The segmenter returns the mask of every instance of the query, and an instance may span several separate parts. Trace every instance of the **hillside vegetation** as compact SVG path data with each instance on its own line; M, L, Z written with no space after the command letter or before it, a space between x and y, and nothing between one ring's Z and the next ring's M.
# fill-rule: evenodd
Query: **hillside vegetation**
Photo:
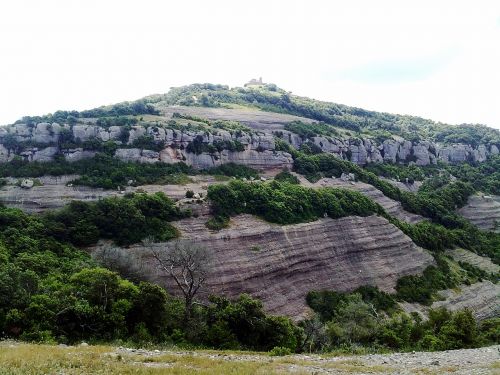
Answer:
M400 303L418 303L429 307L438 297L438 291L484 280L498 283L498 275L464 262L456 262L444 252L448 249L467 249L500 265L500 234L480 230L457 213L473 194L500 194L500 158L493 150L500 145L500 132L482 125L453 126L419 118L377 112L296 96L273 85L253 89L204 84L172 88L167 94L85 111L62 111L39 117L26 117L2 133L0 184L18 191L11 178L76 175L66 188L76 185L87 186L89 201L74 201L61 209L33 215L0 204L0 337L35 342L75 344L83 340L93 343L125 342L135 345L176 345L180 347L269 351L275 355L314 351L403 350L438 350L472 348L499 342L499 317L477 322L471 310L428 309L428 319L401 311ZM170 259L168 266L149 244L155 243L175 244L189 220L200 217L200 227L216 240L227 241L228 232L216 232L231 226L235 216L252 215L279 226L350 217L376 215L412 245L424 248L430 261L421 267L422 274L407 274L395 281L393 293L385 293L367 284L349 292L311 290L306 299L312 314L296 323L288 317L267 315L262 302L244 293L231 300L221 295L196 296L206 275L199 276L200 286L189 283L206 264L199 264L188 247L188 260ZM142 264L135 265L141 272L128 272L122 267L106 268L90 257L87 249L98 244L109 250L116 246L131 252L134 244L142 244L157 262L158 272L172 279L175 266L183 270L175 281L183 300L175 293L144 281ZM176 106L253 109L302 116L280 125L279 132L262 133L233 119L210 119L175 111L168 119L164 112ZM443 164L429 148L424 149L436 158L423 167L415 164L418 158L411 153L391 163L380 153L398 143L379 144L385 140L402 137L418 149L420 140L449 144L460 143L476 147L463 163ZM92 201L92 189L101 188L121 194L126 186L187 184L196 173L214 176L204 194L182 189L179 203L162 193L134 193ZM364 183L422 221L411 224L390 215L383 207L362 193L345 188L300 185L302 181L316 182L323 178L340 179L347 184ZM381 162L364 164L349 161L365 135L380 142L375 147ZM338 152L325 152L315 136L349 138L348 148ZM40 134L51 142L35 143L32 130L42 122L59 124L44 124ZM396 187L395 181L411 184L420 180L421 188L410 192ZM283 134L291 131L302 143L285 142ZM34 159L34 154L48 149L54 153L44 159ZM73 133L75 123L86 137L83 141ZM87 130L93 134L104 129L105 137L87 136ZM262 250L249 242L250 252ZM194 158L203 166L195 169ZM212 254L209 247L198 251ZM252 169L254 162L264 170ZM125 157L116 157L118 148Z

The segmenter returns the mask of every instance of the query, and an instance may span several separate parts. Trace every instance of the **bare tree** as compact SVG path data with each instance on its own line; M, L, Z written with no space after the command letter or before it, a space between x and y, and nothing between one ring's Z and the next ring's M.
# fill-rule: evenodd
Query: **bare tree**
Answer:
M165 248L159 249L154 246L149 246L153 256L162 270L173 279L185 298L185 322L188 323L191 318L193 306L196 295L206 280L211 267L211 258L209 253L206 249L191 242L185 242L177 241Z

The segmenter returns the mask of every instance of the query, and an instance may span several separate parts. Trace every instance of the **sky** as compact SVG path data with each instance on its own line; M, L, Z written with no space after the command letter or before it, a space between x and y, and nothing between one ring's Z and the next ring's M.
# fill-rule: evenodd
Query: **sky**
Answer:
M260 77L296 94L373 110L413 115L453 124L466 123L482 123L500 129L500 0L473 0L393 1L385 0L303 1L167 0L99 0L4 0L0 4L0 124L10 123L26 115L40 115L60 110L82 110L168 91L169 87L206 82L240 86L251 78Z

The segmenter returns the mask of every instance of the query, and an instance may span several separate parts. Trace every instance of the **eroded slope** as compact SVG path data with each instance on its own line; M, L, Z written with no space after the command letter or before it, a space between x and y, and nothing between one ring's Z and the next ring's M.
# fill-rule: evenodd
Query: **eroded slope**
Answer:
M213 267L206 284L204 295L215 294L235 297L241 293L248 293L262 300L267 311L276 314L284 314L297 319L305 316L309 312L304 299L310 290L326 289L348 291L362 285L375 285L386 291L392 291L398 278L405 275L419 273L433 262L433 258L426 252L418 247L397 228L381 217L347 217L335 220L328 218L309 223L284 226L270 224L248 215L241 215L232 219L230 228L215 232L207 230L204 225L206 217L202 216L187 219L177 223L184 239L191 240L209 249L213 255ZM159 272L151 254L151 246L160 250L166 247L168 243L159 243L146 246L136 245L126 249L113 247L108 243L101 243L91 250L94 256L108 263L114 262L114 266L140 272L150 280L165 286L171 292L177 291L171 279Z
M500 196L474 195L469 198L467 205L458 210L458 213L475 225L480 229L485 230L500 232Z

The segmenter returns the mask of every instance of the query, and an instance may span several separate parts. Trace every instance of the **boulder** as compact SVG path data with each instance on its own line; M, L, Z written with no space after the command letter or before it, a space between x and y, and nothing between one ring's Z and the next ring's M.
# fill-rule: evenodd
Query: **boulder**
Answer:
M32 155L32 159L33 161L46 162L52 161L54 157L59 151L58 147L47 147L45 148L36 150Z
M31 179L23 179L20 184L21 188L27 189L31 189L34 185L34 181Z

